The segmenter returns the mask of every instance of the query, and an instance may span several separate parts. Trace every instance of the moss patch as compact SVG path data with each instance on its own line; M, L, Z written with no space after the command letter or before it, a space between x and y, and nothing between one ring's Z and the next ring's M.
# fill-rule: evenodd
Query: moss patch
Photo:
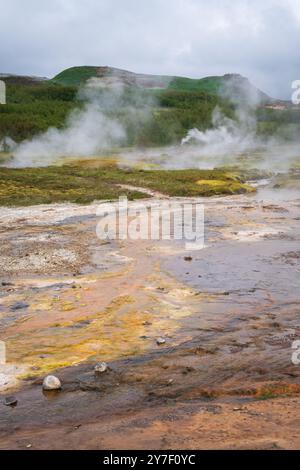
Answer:
M300 387L299 384L287 383L277 383L273 384L267 384L258 389L255 394L255 398L262 400L270 399L274 398L292 396L299 395L300 391Z

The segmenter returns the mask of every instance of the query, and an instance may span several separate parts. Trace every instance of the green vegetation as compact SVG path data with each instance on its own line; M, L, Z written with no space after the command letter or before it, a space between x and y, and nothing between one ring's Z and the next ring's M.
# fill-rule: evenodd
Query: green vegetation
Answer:
M234 112L231 105L217 96L206 92L198 92L171 90L138 90L132 87L126 87L118 107L112 111L107 110L113 118L119 120L125 128L128 138L126 145L159 146L177 142L186 135L187 131L193 126L203 130L211 127L211 116L215 107L219 106L226 115L233 116ZM29 85L21 83L7 85L7 105L0 105L0 140L7 136L18 142L45 131L50 127L63 128L66 122L66 118L73 109L82 107L83 102L77 99L78 88L71 86L60 85L45 81L34 85ZM146 114L141 104L149 103Z
M128 81L133 81L136 74L106 67L86 66L81 66L79 67L72 67L61 72L52 79L52 82L62 85L68 86L70 85L78 87L88 80L94 77L112 76L119 77L117 76L128 78ZM158 87L165 83L168 89L182 91L202 91L217 94L224 82L224 77L207 77L200 79L194 79L182 77L173 77L154 75L149 75L149 81L153 87L158 86Z
M52 80L53 83L69 86L70 85L79 87L88 80L95 77L105 79L110 78L122 80L124 84L152 89L157 88L162 88L170 90L182 91L203 92L211 93L216 95L223 91L229 81L234 86L235 90L238 94L243 94L247 87L254 90L254 88L247 79L237 74L226 74L223 76L213 76L197 79L182 77L177 77L154 75L143 75L109 67L84 66L68 68L55 76ZM270 98L265 94L257 90L262 100L270 101Z
M263 385L254 392L255 398L258 400L265 400L283 397L295 396L299 395L300 391L300 386L297 384L280 382L278 383L271 383Z
M97 67L89 66L83 66L81 67L73 67L63 71L54 77L52 81L59 84L68 86L70 85L75 86L79 86L86 81L91 78L97 76Z
M258 129L258 133L262 135L277 135L277 137L288 140L293 138L299 134L300 130L300 110L296 108L292 109L285 109L281 110L269 108L259 108L257 111Z
M11 206L29 205L56 202L63 202L86 203L96 200L111 200L126 194L129 200L146 196L135 190L125 190L119 186L123 184L147 188L158 191L171 196L207 196L250 192L254 189L245 184L242 176L222 170L157 170L153 171L133 169L121 170L114 164L99 166L94 162L82 161L72 165L54 166L39 168L26 168L20 169L0 168L0 205Z
M215 95L203 92L190 92L184 91L167 90L154 92L157 106L145 117L141 116L140 127L136 126L137 119L131 120L125 109L125 113L120 112L120 119L126 129L128 138L128 145L151 146L157 146L166 145L179 142L186 134L188 130L195 127L201 130L206 130L212 126L212 113L216 106L220 108L224 114L230 117L234 117L234 111L231 105L227 102Z

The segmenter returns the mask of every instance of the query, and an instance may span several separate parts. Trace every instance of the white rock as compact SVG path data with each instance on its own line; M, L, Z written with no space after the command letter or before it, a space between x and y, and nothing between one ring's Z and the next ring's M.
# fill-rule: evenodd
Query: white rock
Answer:
M94 369L95 373L103 373L107 371L108 367L108 366L105 362L101 362L101 363L96 364Z
M50 376L45 377L44 381L43 382L43 390L60 390L61 388L61 383L59 379L57 377L49 375Z
M166 343L166 340L165 339L160 337L160 339L159 337L156 341L157 345L161 345Z

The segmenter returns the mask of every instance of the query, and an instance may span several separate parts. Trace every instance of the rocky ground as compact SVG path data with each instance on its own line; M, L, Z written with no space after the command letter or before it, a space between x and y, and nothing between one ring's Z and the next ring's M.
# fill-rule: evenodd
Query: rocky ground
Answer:
M0 264L1 268L0 337L6 344L7 360L0 370L2 398L13 394L19 402L13 407L0 405L0 448L42 449L195 448L299 448L299 428L300 368L291 361L293 340L300 339L299 306L299 276L300 196L288 192L274 198L274 191L265 188L254 194L197 200L205 203L205 249L188 253L181 242L134 241L108 242L96 238L97 205L60 204L1 210L0 224L1 238ZM42 380L50 372L58 376L63 384L60 392L42 392ZM110 367L104 374L94 375L94 365L100 361L106 361ZM159 206L164 199L154 199L150 203Z

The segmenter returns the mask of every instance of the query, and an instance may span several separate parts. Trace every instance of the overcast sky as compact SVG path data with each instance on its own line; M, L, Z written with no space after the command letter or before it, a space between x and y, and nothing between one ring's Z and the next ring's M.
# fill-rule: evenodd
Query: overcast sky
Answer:
M49 1L33 0L0 0L0 72L37 75L52 77L63 69L77 65L109 65L139 72L197 77L235 72L247 76L254 84L275 97L291 98L291 80L300 79L300 0L116 0L53 0Z

